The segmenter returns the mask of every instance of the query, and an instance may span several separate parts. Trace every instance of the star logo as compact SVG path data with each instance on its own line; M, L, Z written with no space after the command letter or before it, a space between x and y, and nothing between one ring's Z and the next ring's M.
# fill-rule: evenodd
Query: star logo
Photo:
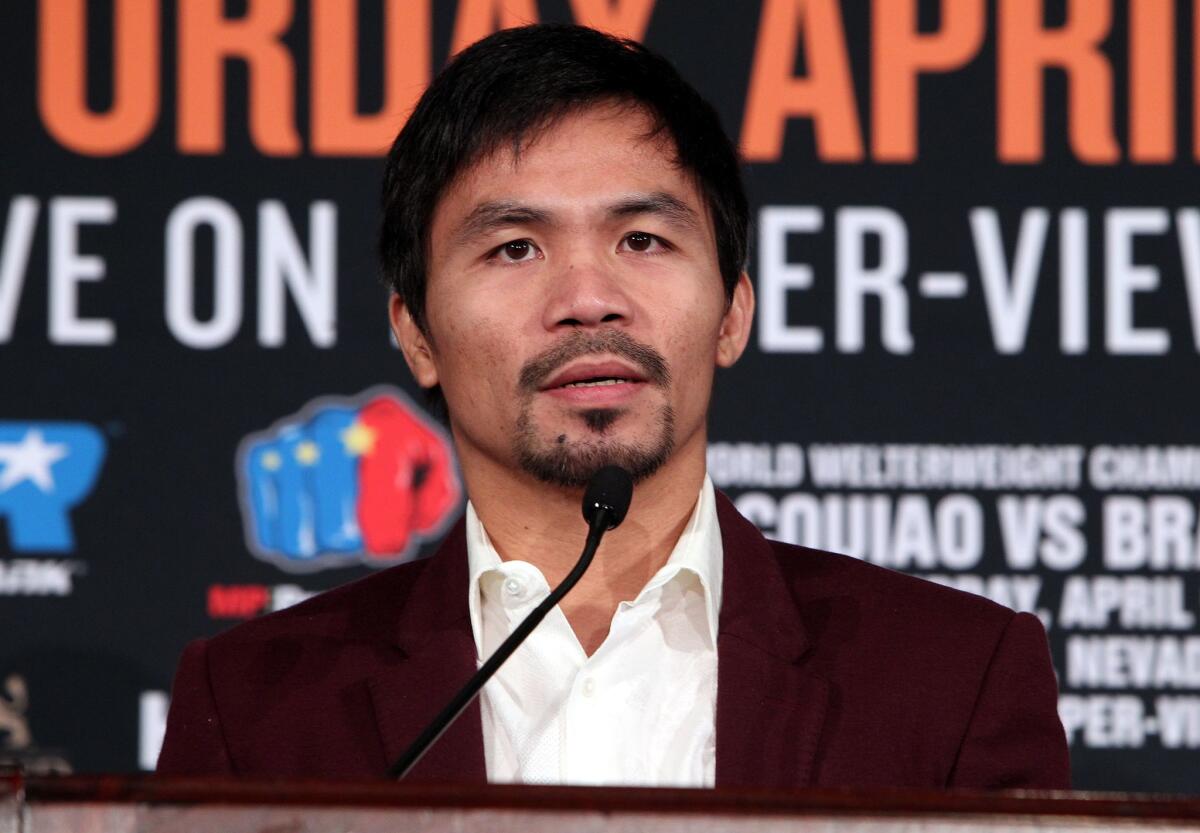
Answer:
M46 443L41 430L30 428L19 443L0 443L0 465L4 466L0 474L0 492L4 492L26 481L32 482L42 492L49 495L55 487L52 469L54 464L68 455L68 446L60 443Z
M90 494L96 483L106 452L105 438L94 426L80 422L52 421L0 421L0 519L3 523L0 527L13 551L23 553L65 553L75 549L75 540L70 512Z

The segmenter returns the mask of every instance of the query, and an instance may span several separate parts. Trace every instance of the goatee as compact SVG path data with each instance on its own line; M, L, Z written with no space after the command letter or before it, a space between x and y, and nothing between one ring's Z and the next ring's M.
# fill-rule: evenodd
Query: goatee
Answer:
M592 332L576 330L553 347L527 362L521 372L519 382L523 402L513 443L515 457L523 470L546 483L567 488L582 488L603 465L618 465L630 472L635 482L648 478L668 460L674 448L675 414L669 403L662 405L647 436L634 441L612 439L609 431L626 413L626 409L609 407L581 409L579 415L586 437L572 440L562 433L552 439L541 436L533 416L533 401L545 380L566 363L586 355L597 354L615 355L632 363L644 377L645 382L666 389L670 383L670 375L664 358L653 348L638 342L620 330L603 330Z

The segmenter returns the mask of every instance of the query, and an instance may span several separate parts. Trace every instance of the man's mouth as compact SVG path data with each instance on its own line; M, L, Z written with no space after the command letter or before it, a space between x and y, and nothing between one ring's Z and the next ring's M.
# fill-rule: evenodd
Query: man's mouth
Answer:
M670 376L664 359L656 350L635 340L619 329L605 329L594 332L575 331L522 366L519 378L519 389L526 393L553 393L569 397L611 397L620 392L633 393L651 385L665 388L669 384Z
M571 363L551 376L541 388L542 391L563 390L609 387L642 383L646 381L644 376L624 362L612 360L584 360Z
M631 380L610 377L610 378L583 380L562 385L563 388L571 388L594 387L624 384Z

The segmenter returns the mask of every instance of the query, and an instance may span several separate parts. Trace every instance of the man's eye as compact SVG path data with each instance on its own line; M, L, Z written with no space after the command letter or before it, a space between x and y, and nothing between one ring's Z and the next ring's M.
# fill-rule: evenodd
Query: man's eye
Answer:
M523 239L506 242L493 251L492 256L503 262L514 263L536 259L539 253L538 249L531 241Z
M624 237L622 241L623 247L638 253L655 253L667 248L666 244L657 236L643 232L631 232Z

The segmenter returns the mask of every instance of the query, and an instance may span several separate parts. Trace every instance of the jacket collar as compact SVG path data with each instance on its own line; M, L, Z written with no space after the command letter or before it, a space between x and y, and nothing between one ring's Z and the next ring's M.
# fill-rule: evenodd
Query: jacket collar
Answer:
M718 639L718 691L716 713L716 784L720 787L798 788L811 784L815 775L815 760L829 694L828 682L804 668L803 659L810 643L798 609L768 541L718 491L716 499L724 553L722 598ZM476 669L476 655L466 594L469 579L464 522L460 520L425 566L405 602L392 641L400 648L401 660L375 670L369 682L376 720L389 762L395 760ZM410 780L486 783L479 700L474 701L413 769Z

